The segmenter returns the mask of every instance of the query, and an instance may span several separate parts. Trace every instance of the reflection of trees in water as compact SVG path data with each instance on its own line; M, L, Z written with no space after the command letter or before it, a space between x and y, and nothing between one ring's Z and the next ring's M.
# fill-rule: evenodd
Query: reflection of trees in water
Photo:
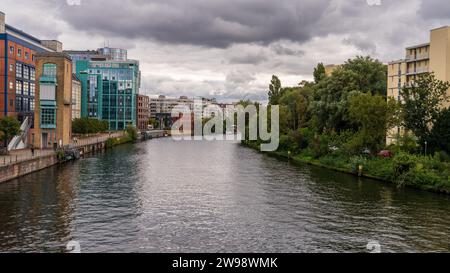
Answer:
M297 166L282 161L276 162L272 159L266 159L262 166L272 177L267 180L281 178L276 182L282 184L281 188L297 188L299 192L297 198L302 200L302 204L308 204L308 215L316 215L315 219L305 219L316 224L318 229L328 233L319 244L323 243L334 244L340 244L340 240L333 238L333 235L345 236L351 241L340 246L331 247L334 251L353 245L363 245L369 240L379 240L381 244L387 244L383 250L400 251L448 251L450 243L448 237L442 235L450 233L450 198L440 195L408 189L398 189L393 185L378 181L356 177L325 169L301 164ZM264 183L267 192L280 192L280 185L273 183ZM280 203L283 196L266 194L271 203ZM302 210L306 209L303 205L294 209Z

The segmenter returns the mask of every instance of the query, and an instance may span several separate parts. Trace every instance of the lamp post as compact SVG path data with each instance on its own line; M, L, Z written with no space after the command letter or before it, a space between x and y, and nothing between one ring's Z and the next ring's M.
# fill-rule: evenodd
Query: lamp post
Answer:
M425 156L427 156L427 147L428 143L426 140L424 144L425 144Z

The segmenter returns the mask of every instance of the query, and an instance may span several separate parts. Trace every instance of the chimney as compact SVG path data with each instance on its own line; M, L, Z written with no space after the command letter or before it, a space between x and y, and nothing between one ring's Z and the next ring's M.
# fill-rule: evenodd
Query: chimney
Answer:
M0 11L0 34L3 33L5 33L6 32L5 27L5 15L4 13Z
M47 48L56 52L62 52L63 45L62 44L62 43L56 40L42 40L41 42L42 46L46 47Z

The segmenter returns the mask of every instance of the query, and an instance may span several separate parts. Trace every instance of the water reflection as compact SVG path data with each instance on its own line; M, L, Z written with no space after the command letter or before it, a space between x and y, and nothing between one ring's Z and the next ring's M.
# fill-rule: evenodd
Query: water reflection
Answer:
M169 139L161 139L135 145L128 145L70 164L49 169L0 186L0 252L62 252L70 239L80 241L83 252L362 252L370 240L379 241L385 252L450 251L450 199L446 196L406 189L400 189L375 181L357 178L309 166L296 166L231 143L219 142L176 142Z

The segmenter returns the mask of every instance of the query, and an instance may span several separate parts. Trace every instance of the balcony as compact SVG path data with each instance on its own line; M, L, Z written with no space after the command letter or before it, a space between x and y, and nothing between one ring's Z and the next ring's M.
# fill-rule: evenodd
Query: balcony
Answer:
M411 69L407 71L407 75L415 75L420 74L427 73L429 72L429 68L427 67L420 67L422 68Z
M40 77L39 80L40 83L47 83L56 84L57 82L57 80L55 76L44 76L44 75Z
M410 55L406 55L406 61L409 62L413 62L418 61L425 60L429 59L429 53L424 53L426 54Z

